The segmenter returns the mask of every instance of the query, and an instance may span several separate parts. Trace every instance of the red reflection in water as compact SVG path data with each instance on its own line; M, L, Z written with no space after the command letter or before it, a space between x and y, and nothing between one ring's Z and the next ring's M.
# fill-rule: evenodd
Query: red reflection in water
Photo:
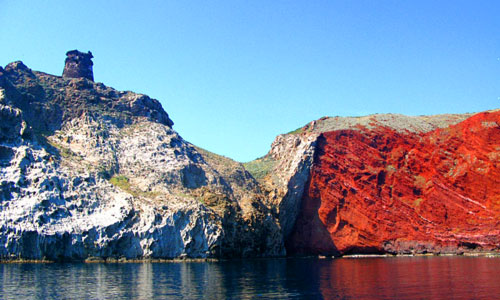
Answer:
M319 274L320 278L320 291L325 299L500 299L500 258L439 257L404 257L402 258L373 258L351 259L339 259L331 263L321 265Z

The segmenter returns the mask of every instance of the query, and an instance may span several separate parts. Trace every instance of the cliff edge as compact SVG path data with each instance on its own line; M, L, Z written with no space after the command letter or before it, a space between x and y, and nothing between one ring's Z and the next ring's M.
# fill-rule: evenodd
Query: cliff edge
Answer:
M500 245L500 207L498 201L500 182L500 110L475 114L424 116L412 117L391 114L352 118L325 118L312 122L291 135L301 137L316 134L314 158L300 204L300 211L286 245L288 254L302 254L339 255L364 253L379 254L404 254L443 253L458 254L466 252L498 252Z
M0 259L41 259L56 260L172 258L187 257L197 258L218 257L275 256L284 254L283 241L278 224L264 204L258 184L241 164L193 146L172 129L173 123L158 101L142 94L119 91L92 80L88 74L72 74L66 69L62 77L31 70L21 62L14 62L0 69L0 229ZM66 67L71 66L76 58L67 56Z

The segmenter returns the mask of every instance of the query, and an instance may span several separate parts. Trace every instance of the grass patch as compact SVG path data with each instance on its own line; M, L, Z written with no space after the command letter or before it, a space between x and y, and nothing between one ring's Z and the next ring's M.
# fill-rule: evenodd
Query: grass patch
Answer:
M109 182L115 186L128 193L135 197L155 198L161 195L161 193L160 192L148 191L142 191L135 188L130 184L130 182L129 178L123 175L116 175L109 179Z
M304 130L304 128L302 127L300 127L296 129L287 133L288 134L299 134L303 132Z
M115 186L120 188L121 189L126 191L129 192L131 191L130 186L129 180L126 176L120 175L119 176L115 176L110 179L109 182Z
M274 167L276 162L270 158L266 157L264 157L243 164L245 168L254 178L258 180L262 179L266 176L272 171Z
M241 163L235 161L230 158L220 155L214 153L194 145L192 146L201 154L205 161L217 170L221 175L226 176L230 176L237 170L243 169Z
M50 150L52 149L52 152L54 152L60 156L60 157L68 159L71 158L75 158L79 157L79 156L68 148L52 140L45 135L42 134L38 136L38 137L41 143L46 144L44 145L49 146L50 149L48 149L50 153Z

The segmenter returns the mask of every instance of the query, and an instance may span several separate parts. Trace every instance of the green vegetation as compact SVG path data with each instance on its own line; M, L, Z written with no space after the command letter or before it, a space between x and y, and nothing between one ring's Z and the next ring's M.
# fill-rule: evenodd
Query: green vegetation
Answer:
M128 177L121 175L116 175L109 179L110 183L135 197L155 198L161 195L160 194L159 192L149 191L142 191L135 188L130 184L130 181Z
M48 146L54 150L55 149L57 153L61 157L66 158L77 157L79 156L68 148L63 146L55 141L48 138L48 135L43 134L39 134L38 137L41 143L43 143Z
M255 179L260 180L262 179L271 172L274 167L275 163L275 161L270 158L266 157L263 157L243 164L245 168Z
M196 199L198 201L202 202L202 199L197 196L189 194L182 192L177 192L173 194L175 195L182 198L191 199Z
M239 163L227 157L220 155L214 153L197 146L192 146L202 155L206 162L214 166L217 170L217 171L221 172L226 175L232 173L235 169L241 168Z
M303 127L300 127L296 129L287 133L288 134L298 134L302 133L304 129Z
M111 184L125 191L130 192L130 185L129 180L126 176L120 175L119 175L113 177L109 180Z

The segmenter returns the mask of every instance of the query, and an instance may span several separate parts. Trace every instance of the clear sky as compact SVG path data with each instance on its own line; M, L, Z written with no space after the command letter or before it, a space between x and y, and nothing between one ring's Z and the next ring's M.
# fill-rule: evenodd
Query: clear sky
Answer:
M95 80L120 90L132 90L158 99L175 123L174 128L187 140L201 147L240 161L248 161L265 154L276 135L293 130L323 116L353 116L377 113L401 113L410 115L475 112L500 107L500 0L408 1L333 1L237 1L48 1L0 0L0 66L19 59L32 69L58 75L62 73L66 50L93 51Z

